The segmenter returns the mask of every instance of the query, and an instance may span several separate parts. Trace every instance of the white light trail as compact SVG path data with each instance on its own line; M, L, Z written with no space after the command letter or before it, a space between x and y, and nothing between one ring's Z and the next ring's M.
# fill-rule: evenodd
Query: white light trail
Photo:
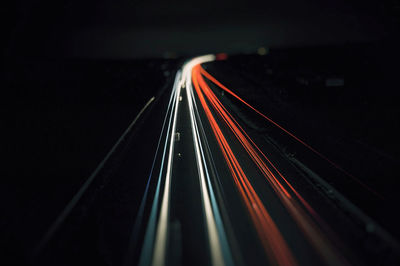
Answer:
M168 141L166 141L164 145L163 154L161 162L161 166L156 189L154 200L152 206L148 224L146 231L144 242L140 259L139 265L144 266L150 265L152 258L155 232L156 230L156 225L158 209L159 198L161 183L165 160ZM166 140L168 140L170 135L173 136L170 133L172 123L173 111L175 108L177 96L176 91L178 87L181 76L181 71L178 71L177 75L176 75L170 99L172 102L171 111L168 124ZM167 114L169 111L168 107Z
M180 82L178 86L177 86L178 82L173 85L177 87L174 88L175 94L175 103L173 116L172 129L170 137L170 142L168 159L164 189L161 205L160 215L157 230L155 242L153 260L152 265L159 266L165 265L165 258L167 239L169 220L170 191L171 179L173 155L174 145L174 141L176 130L176 125L179 103L179 97L181 90Z
M192 81L192 68L196 65L215 60L215 56L211 55L199 57L192 60L184 67L182 80L185 84L187 99L189 107L193 139L194 146L196 154L196 159L199 176L200 186L207 227L208 236L211 256L212 265L232 265L233 261L227 241L220 215L217 203L216 203L209 175L200 137L198 126L196 121L195 110L196 106L193 92Z
M219 254L215 252L222 252L225 265L233 265L233 260L231 252L226 235L223 223L212 185L210 175L208 170L204 152L203 144L209 149L207 139L204 139L204 143L201 142L200 131L203 127L202 125L194 96L192 84L186 88L188 88L188 93L192 103L192 107L190 107L191 113L191 119L193 122L195 136L197 136L198 150L196 151L197 155L201 155L201 159L203 163L204 168L204 172L209 192L209 196L210 197L206 196L207 200L211 203L213 216L207 216L207 220L209 218L213 220L210 224L215 224L218 230L210 230L211 235L209 238L211 243L211 239L215 239L218 241L213 241L214 245L209 244L215 254L214 256L215 258L219 257ZM213 265L222 265L222 262L214 262ZM204 175L200 175L200 178L204 180ZM202 189L207 192L204 185ZM199 156L197 156L197 160L200 160ZM215 231L218 235L218 238L215 234ZM198 123L196 117L198 117Z
M190 115L190 120L193 137L193 141L200 184L200 189L206 222L212 265L233 265L232 256L228 244L219 210L215 198L204 154L197 121L196 122L195 110L198 114L196 103L194 97L191 76L193 67L199 64L215 60L215 55L207 55L205 56L197 57L185 63L182 69L182 72L178 72L172 92L173 104L167 134L167 140L165 144L162 162L163 165L167 146L169 141L167 161L167 165L165 173L165 181L161 198L161 206L159 212L158 223L156 226L160 190L163 168L161 167L159 179L157 185L156 193L151 212L148 226L146 231L145 240L139 265L145 265L164 266L166 263L166 257L169 228L169 217L171 190L172 169L174 154L174 147L177 119L179 109L179 105L182 101L181 89L186 89L186 94Z
M191 70L193 66L204 62L213 60L213 58L205 58L202 60L196 60L200 63L195 62L193 65L189 64L190 71L186 71L186 92L190 113L192 132L193 136L193 140L195 148L197 165L199 174L201 192L207 226L209 242L210 242L211 258L213 265L225 265L223 258L222 252L221 245L211 203L210 197L207 188L202 157L200 150L199 137L197 125L195 123L195 117L193 109L192 97L191 80Z

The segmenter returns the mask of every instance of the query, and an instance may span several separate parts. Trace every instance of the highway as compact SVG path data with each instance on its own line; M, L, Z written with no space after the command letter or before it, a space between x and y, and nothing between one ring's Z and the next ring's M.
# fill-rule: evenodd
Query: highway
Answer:
M165 140L162 155L160 172L157 178L157 186L146 231L139 265L169 265L194 263L200 265L221 265L268 263L275 265L305 265L314 264L337 265L349 265L354 262L347 258L346 247L312 206L295 187L288 177L293 167L282 168L281 159L266 147L261 149L218 98L206 81L216 84L226 92L240 98L221 84L201 67L202 63L215 60L215 56L210 55L197 58L187 62L178 74L171 94ZM307 185L297 181L297 187L304 189ZM320 155L317 151L297 138L301 142ZM293 134L283 129L287 133L296 138Z
M399 260L399 246L395 239L342 195L298 159L289 157L271 140L251 129L232 105L241 105L274 127L341 171L346 171L314 148L248 103L234 92L234 88L228 88L204 68L203 64L225 59L225 55L206 55L187 60L175 75L172 88L157 96L146 114L131 142L121 143L129 151L114 160L121 163L106 164L100 172L109 169L110 175L123 177L122 182L107 193L126 195L130 198L121 205L112 198L105 197L92 203L90 199L75 199L78 210L90 205L95 219L83 218L72 221L73 226L59 224L72 222L65 216L77 214L70 210L45 237L43 246L53 246L38 256L36 263L50 264L60 260L69 252L62 248L65 241L81 250L93 240L77 243L83 234L88 240L97 233L75 228L89 228L101 219L101 243L99 250L107 250L107 256L101 255L108 265L215 265L395 265ZM363 242L372 233L375 242L384 247L386 252L370 252L371 248ZM138 154L136 147L147 147L147 154ZM88 262L93 257L100 257L94 253L88 256ZM130 195L129 187L136 188ZM64 261L61 265L70 264Z

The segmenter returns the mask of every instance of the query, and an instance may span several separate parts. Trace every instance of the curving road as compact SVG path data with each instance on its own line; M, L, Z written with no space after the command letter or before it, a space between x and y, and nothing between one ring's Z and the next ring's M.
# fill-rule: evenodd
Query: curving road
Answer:
M362 255L363 250L354 248L354 243L341 237L331 226L332 220L328 221L322 217L326 211L333 213L340 222L357 234L357 228L352 221L347 221L345 211L358 212L358 219L364 222L374 223L360 214L357 208L343 198L335 191L336 196L344 202L342 211L337 209L319 193L309 179L322 183L318 176L296 159L291 160L265 139L247 129L245 123L229 111L231 103L225 103L222 91L232 96L288 135L337 168L342 169L315 149L267 117L223 85L204 69L201 64L215 60L215 56L209 55L189 60L177 75L170 99L165 130L160 172L152 178L157 179L157 187L151 207L151 213L146 229L139 265L173 265L178 264L213 265L256 264L289 265L345 265L369 263L368 256ZM396 250L397 244L383 230L379 237L390 239ZM320 214L319 209L325 210Z
M177 73L171 90L160 95L147 113L133 139L123 144L126 151L114 156L114 163L106 164L101 171L117 180L95 200L88 196L77 203L76 212L70 210L69 216L77 217L82 210L91 209L90 213L79 218L62 218L59 230L51 229L51 236L45 236L45 242L54 242L36 258L35 263L67 265L77 261L65 259L72 255L86 254L88 263L94 258L111 265L327 265L356 265L397 264L399 247L396 241L378 225L297 158L289 156L269 137L251 129L243 115L238 112L234 105L241 105L307 148L328 162L335 164L312 147L246 102L204 69L201 64L226 58L224 55L207 55L188 60ZM361 244L372 233L375 243L385 247L386 253L369 252L372 248ZM92 254L84 249L90 245L96 245ZM122 203L115 199L115 195L122 195ZM86 194L91 195L96 193L96 188ZM138 157L139 150L147 150ZM87 239L79 244L81 238ZM102 187L101 183L93 186Z

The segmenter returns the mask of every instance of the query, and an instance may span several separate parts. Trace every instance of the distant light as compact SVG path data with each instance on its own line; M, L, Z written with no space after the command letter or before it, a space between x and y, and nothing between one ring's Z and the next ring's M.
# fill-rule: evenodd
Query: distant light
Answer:
M266 55L268 51L267 48L263 47L259 47L257 50L257 53L260 55Z
M216 55L216 60L226 60L228 57L229 56L225 53L219 53L217 54Z

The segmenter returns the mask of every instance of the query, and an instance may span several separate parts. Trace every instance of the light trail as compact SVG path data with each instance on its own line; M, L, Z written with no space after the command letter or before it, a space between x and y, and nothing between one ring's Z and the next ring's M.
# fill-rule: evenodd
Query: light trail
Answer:
M156 160L164 133L166 128L165 128L168 118L173 116L168 115L172 112L172 106L174 102L175 95L174 90L170 97L167 109L167 112L164 118L159 140L158 141L156 150L149 175L148 180L146 184L145 191L136 217L131 236L127 254L125 258L124 265L128 266L133 264L133 252L136 248L138 243L139 234L144 214L145 207L147 201L154 168L156 163ZM171 119L169 119L168 125L166 130L167 134L166 139L168 139L169 130L171 123ZM175 83L179 80L180 74L177 73ZM166 147L164 147L163 158L165 154ZM161 170L163 163L164 159L162 159ZM159 188L159 181L157 187ZM158 192L155 194L158 195Z
M352 179L367 190L379 197L383 199L383 196L378 193L367 185L341 167L341 166L334 162L301 139L296 136L291 132L283 127L251 105L244 100L225 86L206 71L200 65L201 74L205 76L209 80L244 104L258 114L278 128L304 146L337 169Z
M195 102L193 92L191 80L191 71L194 66L190 66L190 71L187 72L188 75L186 81L186 93L190 112L192 132L196 155L197 165L199 173L201 192L205 215L207 223L208 235L210 246L211 256L213 265L232 265L233 262L223 226L218 206L215 199L214 192L212 187L202 146L201 145L200 135L195 116L194 107ZM204 62L213 60L214 57L209 56L204 58L203 56Z
M274 264L281 265L295 265L297 264L282 235L261 201L236 158L213 115L207 104L200 85L202 77L200 76L199 66L193 68L193 84L201 104L209 121L218 143L239 191L253 221L264 248L270 259Z
M198 176L188 178L198 178L203 212L206 228L211 265L234 265L233 257L213 185L208 163L204 150L208 147L207 136L199 132L203 128L199 110L204 112L222 155L231 176L259 237L262 246L270 262L274 265L297 265L298 263L275 222L257 192L239 161L222 130L218 118L235 137L252 161L259 172L266 180L282 204L305 237L327 265L348 265L347 260L341 256L337 249L338 243L329 241L327 236L335 237L323 220L311 206L290 183L279 170L261 150L219 100L205 80L206 78L221 87L223 85L202 68L200 64L218 59L213 54L195 58L185 63L181 70L176 75L164 124L168 120L164 146L156 188L139 263L142 266L148 265L163 266L169 263L167 255L169 241L171 184L174 176L173 169L173 164L175 141L175 134L177 130L177 122L182 98L186 97L189 112L190 126L193 141L183 145L193 145L195 162L193 162L197 169ZM262 114L224 86L222 88L260 114ZM269 121L303 144L307 145L288 131L268 118ZM142 202L146 202L147 188ZM152 170L157 157L157 152L152 166Z
M208 244L207 248L199 247L199 252L206 250L210 253L210 264L214 266L235 265L230 242L224 224L228 224L228 215L222 216L224 201L219 183L212 183L218 181L215 164L212 160L211 151L200 113L204 114L212 132L211 137L215 138L220 157L226 164L226 172L228 177L233 179L233 184L245 206L244 211L248 213L264 250L271 264L289 266L298 264L297 260L270 213L254 185L252 178L263 177L273 192L292 219L297 227L321 258L326 265L349 265L347 261L338 249L340 243L331 240L335 240L335 235L309 203L301 195L276 166L257 145L233 116L221 102L206 82L205 77L232 95L289 135L325 159L329 160L297 137L261 113L238 96L229 90L203 69L200 64L226 58L225 53L217 56L209 55L194 58L183 65L182 69L177 72L162 127L155 154L143 196L133 228L125 264L130 266L133 262L134 250L140 234L141 225L152 184L152 180L158 159L161 159L148 221L138 264L142 266L152 265L157 266L171 265L168 254L170 241L170 220L174 218L174 209L170 214L173 183L177 174L174 170L175 144L180 112L186 109L179 106L186 103L181 100L186 97L189 112L190 130L193 142L184 143L184 145L193 145L194 155L193 163L198 173L187 178L198 178L202 207L201 211L205 222ZM122 141L140 115L154 99L152 97L117 143L116 148ZM240 164L238 157L248 155L251 160L249 165ZM238 147L246 152L239 155L234 152L232 143L239 143ZM227 136L223 133L226 128L234 137L230 144ZM245 170L252 166L256 169L251 176ZM194 226L188 230L197 230ZM230 241L235 237L230 235Z
M169 215L171 191L171 184L173 175L172 169L174 154L174 140L176 131L180 100L182 96L181 92L186 86L186 95L189 108L190 118L196 161L200 184L200 190L202 198L203 209L206 222L209 245L209 251L211 255L211 263L216 266L223 265L233 265L233 261L223 224L212 186L204 154L197 121L195 115L195 107L191 81L192 68L195 66L205 62L214 60L215 56L210 55L195 58L189 61L183 66L182 71L177 74L171 96L173 102L169 116L169 122L167 131L167 135L161 163L161 168L157 183L156 191L146 232L139 265L153 265L162 266L166 264L167 257L166 257L169 227ZM167 159L163 191L161 194L161 188L164 172L164 160ZM165 153L168 145L168 155Z
M200 73L199 66L193 70L197 77L196 81L207 99L233 133L254 162L266 178L273 189L281 201L307 238L328 265L344 265L348 264L346 260L342 258L336 250L324 236L317 226L304 211L289 193L266 163L267 161L279 175L285 183L297 197L304 206L312 215L316 219L324 226L325 225L316 213L311 207L300 195L257 146L233 117L225 108L217 98L206 83Z
M166 141L164 145L163 153L161 161L161 166L160 171L157 182L156 190L146 231L143 245L139 262L139 265L144 266L150 265L152 263L153 257L154 238L155 238L158 209L161 186L162 177L163 173L167 147L168 145L168 141ZM179 70L176 76L171 95L170 100L173 103L171 108L171 112L169 115L169 121L168 123L166 140L168 140L171 134L171 137L175 136L171 133L172 118L173 116L173 110L175 110L175 106L177 103L177 99L178 99L176 91L179 86L179 82L181 77L181 73ZM167 113L168 116L168 110Z
M179 97L181 90L181 86L177 86L174 90L175 90L175 103L173 117L172 127L170 139L168 159L165 181L163 195L161 203L160 215L157 229L154 247L154 252L152 265L159 266L165 265L165 257L167 240L169 221L170 194L171 179L174 145L175 141L174 141L176 130L176 124L178 112L179 102Z

